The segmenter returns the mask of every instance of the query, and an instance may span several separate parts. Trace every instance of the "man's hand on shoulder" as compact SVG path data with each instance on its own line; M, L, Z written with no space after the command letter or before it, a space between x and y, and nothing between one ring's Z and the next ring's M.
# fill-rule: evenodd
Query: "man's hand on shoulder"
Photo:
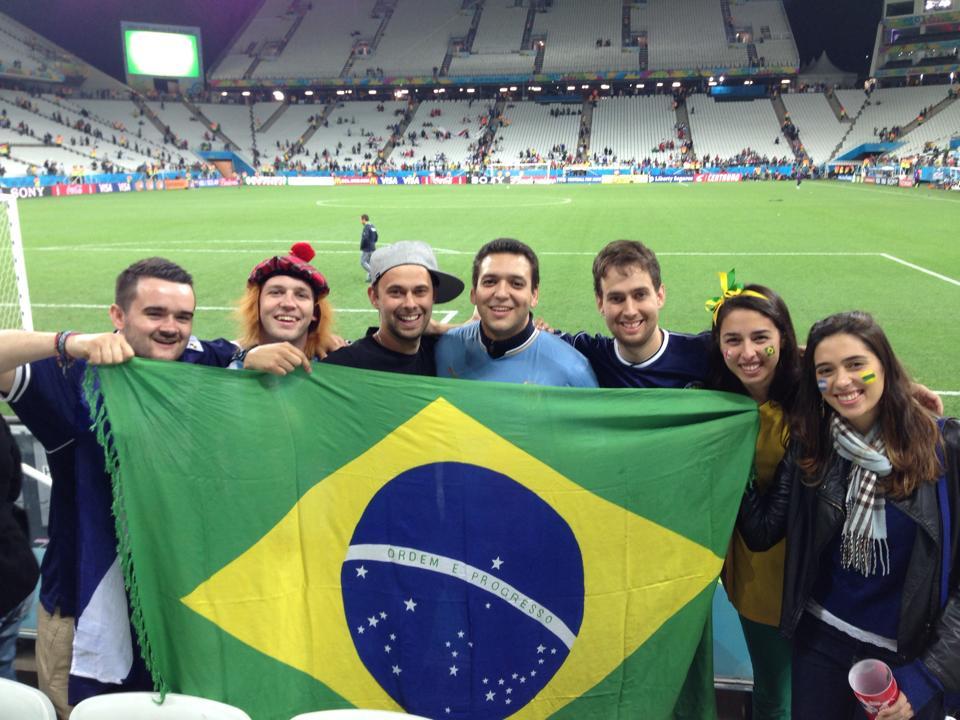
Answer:
M317 352L318 359L323 359L329 354L347 345L349 343L342 337L332 333L318 349Z
M310 359L298 348L287 342L281 342L257 346L249 351L244 360L244 369L266 372L282 376L294 371L298 367L303 367L308 373L312 371Z
M110 332L95 334L72 334L66 339L65 349L68 355L75 358L85 360L92 365L107 365L120 364L128 361L135 356L133 348L122 334Z

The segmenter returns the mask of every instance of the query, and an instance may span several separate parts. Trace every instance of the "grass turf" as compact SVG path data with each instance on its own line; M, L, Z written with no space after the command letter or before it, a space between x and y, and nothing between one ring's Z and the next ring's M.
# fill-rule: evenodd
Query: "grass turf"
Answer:
M955 304L960 298L959 196L930 191L806 181L799 189L787 182L715 185L230 188L178 192L101 195L25 201L19 203L35 328L44 330L77 329L96 331L110 329L105 307L111 302L115 276L127 263L155 253L178 261L194 274L199 307L194 330L199 337L234 336L234 323L227 308L239 297L253 264L302 240L313 242L318 254L314 261L330 281L339 334L354 339L377 320L367 300L359 258L360 213L367 212L379 230L381 243L420 238L435 246L441 267L468 281L473 253L486 241L499 236L517 237L541 254L540 314L557 328L603 330L594 302L590 269L594 253L611 239L641 239L659 254L668 298L660 320L666 328L694 332L709 327L703 300L718 294L717 271L736 268L738 281L766 284L784 295L802 343L811 322L833 312L855 308L871 311L884 326L898 354L917 380L937 390L960 391L960 317ZM435 316L456 310L455 321L467 318L472 309L466 292L454 302L435 308ZM945 396L947 414L960 415L960 396ZM901 263L897 259L941 275L937 277Z

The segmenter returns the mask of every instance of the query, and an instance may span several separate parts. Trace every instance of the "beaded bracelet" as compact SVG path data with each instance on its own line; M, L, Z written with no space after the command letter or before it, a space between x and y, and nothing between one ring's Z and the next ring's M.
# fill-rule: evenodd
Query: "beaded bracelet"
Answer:
M69 337L77 333L73 331L61 331L56 334L55 341L56 358L58 366L64 370L70 367L73 363L75 359L66 351L66 343Z

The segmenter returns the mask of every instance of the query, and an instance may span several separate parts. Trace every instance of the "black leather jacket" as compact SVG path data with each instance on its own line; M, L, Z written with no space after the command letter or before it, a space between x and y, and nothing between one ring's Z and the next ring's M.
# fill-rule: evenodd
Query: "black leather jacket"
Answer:
M960 422L950 418L943 426L951 537L944 538L937 484L924 484L906 499L893 501L896 507L916 522L918 531L904 585L898 635L898 652L904 664L919 657L930 672L939 679L947 692L960 693L960 496ZM749 547L755 551L767 550L786 535L787 539L782 610L779 630L787 637L793 636L813 588L828 544L842 528L849 462L835 455L816 487L801 483L802 473L794 461L795 453L791 448L778 469L776 481L762 497L751 487L745 495L738 515L737 526ZM949 576L949 596L945 606L941 607L940 589L944 541L951 544L952 567Z

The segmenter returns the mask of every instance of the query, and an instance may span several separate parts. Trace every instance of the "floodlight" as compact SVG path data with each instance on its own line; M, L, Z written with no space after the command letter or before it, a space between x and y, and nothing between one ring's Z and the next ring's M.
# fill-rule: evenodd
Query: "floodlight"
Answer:
M510 91L513 92L517 91L517 86L510 86Z
M567 91L572 91L576 89L576 87L572 85L565 86Z
M368 90L368 92L369 95L375 95L377 94L377 90L373 89Z
M609 90L610 86L607 84L601 84L600 87L601 90Z
M468 94L472 94L475 93L475 88L467 88L466 91Z
M791 83L790 79L785 78L781 80L781 84L783 85L787 85Z
M241 95L244 97L249 97L251 93L247 90L245 90L241 92Z
M228 95L227 91L222 91L220 95L224 97Z
M675 88L681 87L681 83L679 81L675 81L672 83L672 87Z
M500 87L499 90L499 92L504 93L508 92L508 88L506 87Z
M309 97L314 95L314 91L310 90L306 90L304 93L304 95Z
M724 82L725 78L722 74L719 78L719 82L722 83Z
M660 88L663 87L664 83L662 82L657 82L656 85L656 87Z
M285 96L283 92L279 90L274 90L272 94L273 97L276 101L281 102L283 101Z

